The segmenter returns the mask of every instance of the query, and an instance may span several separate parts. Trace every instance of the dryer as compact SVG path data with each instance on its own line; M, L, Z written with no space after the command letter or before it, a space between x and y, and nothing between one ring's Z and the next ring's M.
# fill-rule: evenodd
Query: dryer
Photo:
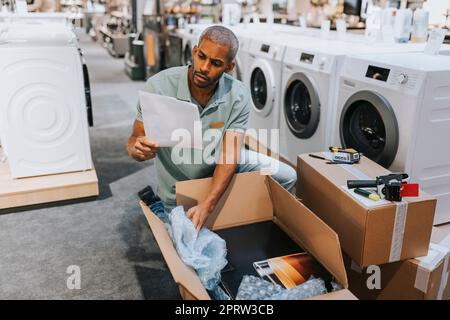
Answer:
M8 26L0 36L1 49L0 54L0 86L2 90L0 97L0 136L8 158L12 177L17 178L76 171L87 170L92 168L88 131L86 104L82 66L76 38L74 33L64 26L55 24L38 24L15 23Z
M395 54L361 55L347 58L340 78L337 111L338 116L335 125L336 144L354 148L393 172L407 172L410 176L410 181L419 183L421 189L438 199L434 224L438 224L450 221L450 150L447 139L450 135L450 57L426 55L422 53L398 53Z

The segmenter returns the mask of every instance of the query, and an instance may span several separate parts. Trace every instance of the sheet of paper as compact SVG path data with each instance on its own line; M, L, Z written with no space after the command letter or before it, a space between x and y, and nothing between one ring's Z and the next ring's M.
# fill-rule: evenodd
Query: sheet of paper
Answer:
M139 91L140 104L142 111L143 122L146 135L150 139L156 141L160 147L173 147L202 149L202 135L200 117L198 107L194 104L182 101L175 98Z

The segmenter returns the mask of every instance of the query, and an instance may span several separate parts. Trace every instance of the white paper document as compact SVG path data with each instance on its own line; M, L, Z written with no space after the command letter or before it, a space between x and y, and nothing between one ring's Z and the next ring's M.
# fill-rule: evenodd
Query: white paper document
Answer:
M198 107L192 103L181 101L175 98L139 91L140 103L145 132L148 138L158 143L160 147L172 147L202 149L202 135L200 117Z

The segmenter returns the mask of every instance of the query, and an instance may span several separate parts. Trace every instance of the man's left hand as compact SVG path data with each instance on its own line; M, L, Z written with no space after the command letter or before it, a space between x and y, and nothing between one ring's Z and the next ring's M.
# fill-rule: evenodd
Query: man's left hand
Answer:
M210 206L205 203L201 203L189 209L187 213L187 216L192 222L197 231L198 232L201 228L212 210Z

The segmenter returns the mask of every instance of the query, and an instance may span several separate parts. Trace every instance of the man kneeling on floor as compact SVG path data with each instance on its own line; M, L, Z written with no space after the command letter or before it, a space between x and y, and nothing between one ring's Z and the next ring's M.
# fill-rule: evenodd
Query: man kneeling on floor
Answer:
M244 133L246 129L251 101L249 89L245 85L228 74L235 66L234 61L238 48L238 41L233 32L223 26L211 26L202 33L197 46L192 49L193 65L171 68L163 71L148 79L145 90L151 93L165 95L196 104L199 110L203 132L211 128L220 129L221 137L210 154L215 157L215 149L219 153L218 162L203 161L199 163L174 163L172 152L174 148L159 147L158 142L145 135L141 109L138 104L137 116L127 147L129 155L137 161L143 161L155 158L158 181L157 194L161 201L150 206L152 210L163 210L168 213L176 206L175 191L175 181L213 177L211 190L205 200L189 210L186 214L198 231L221 197L235 173L261 171L268 167L277 169L271 176L290 192L296 183L296 173L293 168L270 157L243 148ZM198 151L188 149L183 151Z

